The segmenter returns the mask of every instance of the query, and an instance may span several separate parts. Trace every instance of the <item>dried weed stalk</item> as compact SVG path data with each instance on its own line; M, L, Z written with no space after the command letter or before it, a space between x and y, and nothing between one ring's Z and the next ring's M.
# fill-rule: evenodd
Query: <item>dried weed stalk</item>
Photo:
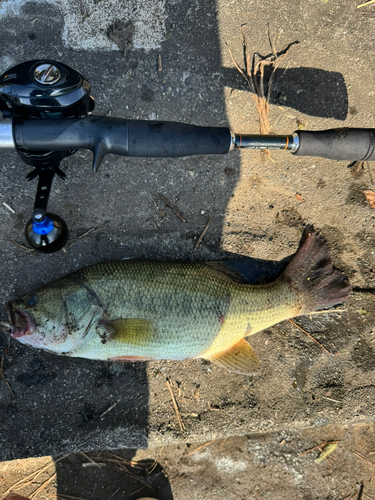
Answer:
M244 69L240 69L232 54L228 46L229 53L234 65L246 81L250 91L253 95L254 102L259 116L260 134L268 134L270 130L269 119L269 103L274 75L276 70L289 53L291 48L299 44L298 41L291 43L281 51L277 52L274 41L273 41L269 32L268 33L269 42L271 47L272 53L262 57L258 52L254 52L251 57L248 47L248 45L244 30L245 24L241 28L243 44Z

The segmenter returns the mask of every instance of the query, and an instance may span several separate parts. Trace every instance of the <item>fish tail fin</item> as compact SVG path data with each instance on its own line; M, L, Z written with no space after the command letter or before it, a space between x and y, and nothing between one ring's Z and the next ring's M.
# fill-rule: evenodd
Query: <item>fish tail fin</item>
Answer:
M331 260L331 253L328 245L324 238L318 235L311 226L306 226L301 239L300 246L293 258L283 273L283 278L287 280L295 291L296 290L302 299L302 310L300 314L306 314L318 310L332 307L345 301L351 291L351 287L346 276L339 271L334 269Z

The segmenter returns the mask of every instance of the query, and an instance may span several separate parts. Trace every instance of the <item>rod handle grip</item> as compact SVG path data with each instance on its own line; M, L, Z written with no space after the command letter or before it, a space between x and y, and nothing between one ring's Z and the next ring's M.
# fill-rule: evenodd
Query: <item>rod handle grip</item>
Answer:
M319 157L336 160L361 161L375 161L375 129L344 128L333 129L322 131L297 131L299 142L298 149L293 153L297 156L306 156Z
M15 123L14 132L14 140L18 148L34 151L68 151L74 149L88 149L94 152L94 158L93 169L97 170L105 155L109 153L125 156L142 157L177 157L201 154L223 154L229 151L231 143L231 132L226 128L203 127L187 124L170 122L127 120L111 117L91 115L81 119L41 120L26 120Z

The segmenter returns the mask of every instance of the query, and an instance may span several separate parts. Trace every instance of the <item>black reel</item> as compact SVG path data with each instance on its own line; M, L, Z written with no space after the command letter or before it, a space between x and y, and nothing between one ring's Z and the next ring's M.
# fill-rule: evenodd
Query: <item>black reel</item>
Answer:
M80 73L64 64L49 60L34 60L17 65L0 76L0 109L4 118L12 118L13 128L13 133L18 122L29 119L38 120L82 118L88 115L94 108L94 101L90 94L90 84ZM20 158L28 165L34 168L27 176L28 181L38 177L38 187L34 207L33 216L27 223L25 233L27 241L35 249L42 252L53 252L63 247L68 238L68 231L66 223L59 216L47 212L47 206L53 179L56 173L64 181L66 177L59 167L61 161L75 152L75 150L59 151L34 151L18 147L17 152Z

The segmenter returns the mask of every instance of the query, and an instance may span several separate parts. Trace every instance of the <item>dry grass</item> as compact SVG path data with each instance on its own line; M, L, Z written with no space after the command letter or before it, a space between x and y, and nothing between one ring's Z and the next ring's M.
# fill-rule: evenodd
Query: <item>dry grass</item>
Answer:
M286 57L292 48L299 44L299 42L293 42L279 52L276 49L274 41L268 32L269 41L272 53L262 57L258 52L254 52L251 56L249 49L244 29L246 25L242 25L241 29L243 42L244 70L239 66L235 60L229 48L228 48L230 56L236 68L244 78L253 96L254 101L259 117L260 134L269 134L270 130L269 117L269 104L271 92L275 71Z

